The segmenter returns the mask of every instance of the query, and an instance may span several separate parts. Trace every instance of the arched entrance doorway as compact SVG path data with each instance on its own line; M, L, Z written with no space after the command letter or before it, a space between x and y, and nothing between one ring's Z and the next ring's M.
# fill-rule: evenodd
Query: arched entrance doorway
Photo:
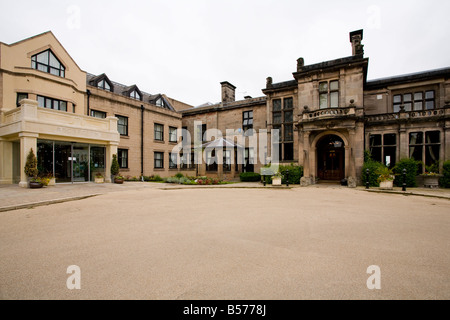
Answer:
M317 146L317 175L319 179L324 180L339 180L344 179L345 175L345 149L344 142L339 136L330 134L323 137L318 141Z

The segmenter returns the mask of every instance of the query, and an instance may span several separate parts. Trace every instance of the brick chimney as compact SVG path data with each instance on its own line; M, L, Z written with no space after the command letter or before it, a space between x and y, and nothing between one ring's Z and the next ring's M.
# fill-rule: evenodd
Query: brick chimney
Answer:
M236 101L235 100L235 89L237 88L230 83L226 81L220 83L222 87L222 103L227 103Z
M358 55L364 55L364 51L363 49L364 45L360 44L363 39L363 29L351 32L350 33L350 41L352 45L352 54L353 56Z

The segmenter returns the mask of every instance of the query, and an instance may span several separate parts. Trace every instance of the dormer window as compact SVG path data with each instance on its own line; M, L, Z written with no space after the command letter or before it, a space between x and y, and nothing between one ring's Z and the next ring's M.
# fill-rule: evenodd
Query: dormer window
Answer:
M156 105L160 107L164 107L164 102L162 98L160 98L156 101Z
M105 80L107 79L104 79L102 80L97 83L97 87L104 90L111 91L112 91L111 88L110 84Z
M137 90L133 90L135 91L130 92L130 97L137 100L141 100L141 96Z
M62 77L65 77L65 68L52 52L49 48L48 50L42 52L31 57L31 67L38 70Z

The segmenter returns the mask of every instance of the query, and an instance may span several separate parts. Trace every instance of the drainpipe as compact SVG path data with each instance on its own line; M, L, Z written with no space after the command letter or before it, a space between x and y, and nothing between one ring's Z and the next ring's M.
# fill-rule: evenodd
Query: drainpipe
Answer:
M90 113L90 97L91 93L89 89L88 88L86 92L87 94L87 114L89 117Z
M141 105L141 178L143 181L144 171L144 107L145 106Z

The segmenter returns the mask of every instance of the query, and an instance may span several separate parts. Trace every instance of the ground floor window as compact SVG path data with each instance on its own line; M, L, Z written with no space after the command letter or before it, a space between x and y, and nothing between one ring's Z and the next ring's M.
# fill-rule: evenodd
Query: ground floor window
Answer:
M177 153L169 153L169 169L176 169L177 167Z
M128 168L128 150L126 149L118 149L118 157L119 167L122 168Z
M371 156L373 160L381 162L390 168L394 167L396 162L397 142L397 134L393 133L387 133L385 134L371 134L369 137L369 141Z
M164 167L164 153L162 152L154 152L154 168L157 169L163 169Z
M83 182L92 181L95 173L99 172L105 175L105 147L87 144L60 141L38 140L37 147L38 170L41 175L51 175L56 178L56 182Z
M184 169L194 168L195 166L194 157L195 157L193 152L191 153L186 153L180 152L181 168Z
M216 150L206 150L206 170L209 171L217 171L218 169L216 157Z
M223 171L231 171L231 151L228 150L224 150L223 153Z
M428 131L424 132L409 132L409 156L414 159L420 161L425 164L425 168L421 167L420 170L422 172L426 170L426 166L430 166L438 163L440 159L440 131Z

